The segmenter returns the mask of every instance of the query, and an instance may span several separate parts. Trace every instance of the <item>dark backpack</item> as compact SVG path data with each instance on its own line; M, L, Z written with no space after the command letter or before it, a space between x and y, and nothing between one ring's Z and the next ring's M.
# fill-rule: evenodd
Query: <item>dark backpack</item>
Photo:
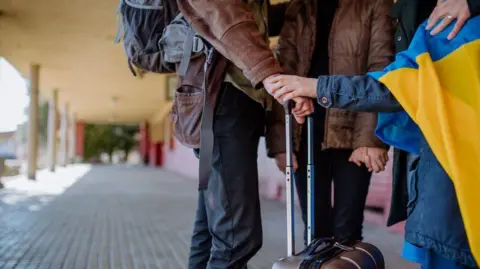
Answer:
M176 0L120 0L117 20L121 17L121 25L118 20L119 26L116 43L120 42L121 38L121 28L123 25L123 43L128 61L128 65L133 74L136 75L135 68L139 69L145 72L164 73L168 73L175 72L176 65L180 65L181 75L185 74L190 58L194 57L206 51L206 47L202 39L198 37L179 11Z
M123 42L130 69L135 74L134 66L143 71L159 73L171 73L176 70L181 80L175 92L172 110L175 137L184 145L191 148L202 148L200 155L200 188L207 187L212 159L214 141L213 128L214 111L221 92L227 66L229 61L197 34L179 11L176 0L120 0L118 15L121 15L124 32ZM116 42L120 42L120 24Z

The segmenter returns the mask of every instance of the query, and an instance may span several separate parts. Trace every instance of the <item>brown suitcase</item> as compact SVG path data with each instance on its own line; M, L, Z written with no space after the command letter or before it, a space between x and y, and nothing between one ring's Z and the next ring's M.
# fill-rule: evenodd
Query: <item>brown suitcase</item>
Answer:
M308 140L307 185L307 196L308 212L307 216L308 242L308 246L301 252L296 254L294 247L295 246L294 231L294 194L295 190L294 177L294 173L292 163L293 150L292 133L292 125L293 117L291 112L292 108L292 102L290 101L284 105L285 111L286 137L286 149L287 153L286 168L286 197L287 219L287 256L278 260L273 266L273 269L314 269L318 268L325 269L384 269L385 265L383 256L379 249L371 244L363 242L336 242L330 238L323 238L313 239L313 211L314 203L312 194L314 181L313 142L313 117L307 117Z

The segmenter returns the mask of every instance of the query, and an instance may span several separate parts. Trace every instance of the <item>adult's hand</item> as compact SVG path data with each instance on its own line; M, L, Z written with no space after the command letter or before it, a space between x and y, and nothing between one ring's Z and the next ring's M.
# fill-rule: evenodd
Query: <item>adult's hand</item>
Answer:
M286 169L286 153L280 153L275 155L275 159L277 167L284 173L285 173ZM295 172L298 168L298 162L295 154L294 153L292 157L293 161L293 168Z
M272 94L273 91L275 91L275 87L278 87L274 83L276 77L280 75L278 74L274 74L269 76L262 81L264 87L267 91L268 93Z
M271 81L273 85L272 89L268 92L275 97L278 101L282 103L288 100L300 97L304 97L315 98L317 94L316 92L317 80L315 79L291 75L280 75L273 77Z
M432 35L436 35L442 31L456 19L455 26L449 34L447 38L450 40L454 38L458 33L461 29L465 23L471 16L468 4L466 0L438 0L437 5L430 16L428 22L426 29L429 30L433 29L431 32ZM440 19L442 21L437 25L437 24Z
M297 96L293 96L287 99L285 101L292 99L294 101L295 105L292 111L292 113L298 123L303 124L305 121L305 117L310 114L314 111L313 101L311 99L303 97L299 95ZM277 75L273 75L266 78L263 82L265 88L269 94L274 95L275 93L283 88L285 83L291 83L296 79L294 78L298 78L305 79L300 77L294 76ZM279 102L283 104L284 100L279 98L276 98Z

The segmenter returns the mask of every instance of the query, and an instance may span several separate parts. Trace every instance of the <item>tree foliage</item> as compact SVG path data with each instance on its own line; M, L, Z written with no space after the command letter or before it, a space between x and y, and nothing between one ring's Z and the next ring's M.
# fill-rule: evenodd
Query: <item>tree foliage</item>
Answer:
M49 103L48 102L44 102L40 104L39 109L39 131L40 141L42 144L47 142L48 136L49 107Z
M85 128L84 155L85 160L90 160L93 158L99 158L100 154L107 153L111 161L114 151L123 151L125 155L125 159L127 159L129 154L136 144L135 135L138 131L138 126L126 125L109 125L87 124Z
M38 132L39 141L40 145L46 145L48 137L49 111L49 102L42 102L39 106L38 126L39 134ZM28 119L26 122L22 123L17 126L17 140L23 143L27 143L28 137ZM25 115L29 117L29 107L27 106L24 110Z

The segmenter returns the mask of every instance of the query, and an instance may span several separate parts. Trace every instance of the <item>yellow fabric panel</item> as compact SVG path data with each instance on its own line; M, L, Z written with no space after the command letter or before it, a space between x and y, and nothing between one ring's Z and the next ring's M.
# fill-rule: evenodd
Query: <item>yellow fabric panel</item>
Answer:
M405 68L389 72L379 80L386 85L405 109L410 116L419 126L437 158L454 183L462 215L472 251L477 261L480 261L480 98L480 39L473 42L466 44L440 60L433 62L427 53L419 55L416 60L419 66L418 70ZM435 205L431 205L433 211Z

